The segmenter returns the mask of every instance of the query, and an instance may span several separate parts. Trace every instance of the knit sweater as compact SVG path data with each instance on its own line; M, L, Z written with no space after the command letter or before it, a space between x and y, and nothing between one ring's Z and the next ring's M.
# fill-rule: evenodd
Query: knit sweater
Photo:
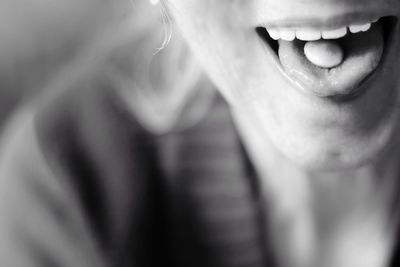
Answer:
M241 143L231 119L228 106L221 97L216 97L211 109L201 121L192 127L160 136L154 135L145 130L123 106L110 84L103 83L95 86L80 87L63 94L31 116L24 118L8 140L0 162L1 185L0 190L0 211L4 215L0 219L0 266L24 267L29 266L137 266L141 267L160 266L187 267L276 267L267 232L268 213L254 170ZM397 248L391 266L399 266Z

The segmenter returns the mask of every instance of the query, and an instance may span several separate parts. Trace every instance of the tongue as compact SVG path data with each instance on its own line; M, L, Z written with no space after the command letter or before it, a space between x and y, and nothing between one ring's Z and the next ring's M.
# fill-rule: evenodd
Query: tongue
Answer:
M379 23L375 23L369 31L355 34L348 34L344 38L337 40L324 40L309 42L305 42L297 40L291 42L279 40L279 57L284 70L306 90L310 90L316 94L323 97L328 97L351 94L365 78L375 70L379 63L382 57L384 44L382 27Z

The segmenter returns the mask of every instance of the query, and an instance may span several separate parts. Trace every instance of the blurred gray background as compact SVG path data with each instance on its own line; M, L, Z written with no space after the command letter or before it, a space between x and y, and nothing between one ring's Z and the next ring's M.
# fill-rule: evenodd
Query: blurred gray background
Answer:
M80 50L87 45L109 24L118 18L126 8L133 4L128 0L0 0L0 124L0 128L16 107L26 99L40 91L62 67L78 55Z

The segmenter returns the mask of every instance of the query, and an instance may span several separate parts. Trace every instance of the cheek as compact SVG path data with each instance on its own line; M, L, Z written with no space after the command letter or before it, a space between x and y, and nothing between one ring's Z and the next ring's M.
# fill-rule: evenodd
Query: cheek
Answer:
M169 5L170 11L174 20L187 42L191 47L204 69L209 75L226 97L230 100L241 98L237 95L253 86L248 85L256 81L251 77L260 77L260 75L254 75L265 62L256 62L259 57L261 48L257 34L256 35L254 24L248 19L253 17L251 6L252 0L233 1L235 0L202 1L176 0ZM250 94L242 94L248 98ZM265 77L264 73L261 77Z

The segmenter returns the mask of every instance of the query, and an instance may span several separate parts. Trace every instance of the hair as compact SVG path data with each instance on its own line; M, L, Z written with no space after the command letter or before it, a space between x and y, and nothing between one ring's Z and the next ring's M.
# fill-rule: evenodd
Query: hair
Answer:
M157 53L158 52L164 49L170 42L172 37L172 33L173 33L171 24L172 22L171 18L167 10L165 2L161 0L160 3L160 16L161 16L164 28L164 39L161 46L157 49Z

